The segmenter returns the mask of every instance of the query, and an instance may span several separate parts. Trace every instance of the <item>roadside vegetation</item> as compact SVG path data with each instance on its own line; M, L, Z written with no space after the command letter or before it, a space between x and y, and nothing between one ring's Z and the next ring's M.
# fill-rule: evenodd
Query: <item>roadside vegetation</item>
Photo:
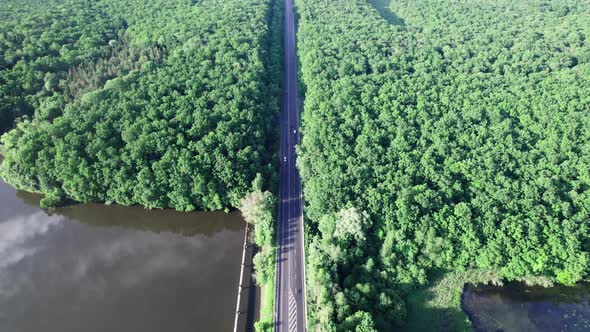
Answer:
M278 208L277 195L267 191L262 192L263 187L268 187L278 194L278 165L274 164L276 172L269 178L271 182L266 186L262 185L263 178L258 174L253 183L253 191L241 200L241 209L246 220L254 224L254 242L257 247L258 251L253 260L256 284L261 288L260 318L255 324L255 330L259 332L274 332L275 314L276 257L277 243L276 235L278 223L277 216ZM272 4L272 10L269 17L270 23L270 31L269 48L270 52L269 63L275 76L271 83L269 93L276 96L281 94L281 82L283 63L283 30L284 2L280 0L274 0ZM276 125L274 150L279 151L278 143L280 142L278 129ZM280 99L276 98L274 107L280 108ZM272 159L277 161L277 155Z
M0 130L7 131L2 137L4 159L0 175L6 182L17 188L46 194L43 205L56 205L67 199L80 202L94 201L127 205L139 204L149 208L171 208L183 211L228 209L239 206L240 199L248 193L256 174L262 174L271 189L275 170L271 162L275 146L280 68L270 59L277 51L272 49L270 28L273 4L272 0L176 1L136 0L62 1L10 0L0 5L0 107Z
M255 273L255 279L256 283L261 289L261 302L260 319L255 325L256 331L270 331L274 329L274 297L276 249L276 217L277 207L276 196L268 191L262 192L259 187L253 190L249 195L242 199L240 209L245 220L254 226L254 244L259 248L253 259Z
M514 280L545 284L552 282L571 284L589 277L590 225L590 48L589 3L584 1L536 1L518 2L394 0L386 8L384 1L346 0L296 0L299 18L298 49L305 95L299 165L303 179L308 227L307 271L310 331L390 331L404 327L410 330L445 330L450 326L461 328L467 323L458 306L463 283ZM436 311L431 325L413 321Z

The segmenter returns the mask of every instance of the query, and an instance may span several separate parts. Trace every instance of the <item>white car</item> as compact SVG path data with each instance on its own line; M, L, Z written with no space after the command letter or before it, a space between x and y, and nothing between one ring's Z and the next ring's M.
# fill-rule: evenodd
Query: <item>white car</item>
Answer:
M296 135L297 131L298 130L293 130L293 134Z
M286 162L287 162L287 159L285 155L283 161Z

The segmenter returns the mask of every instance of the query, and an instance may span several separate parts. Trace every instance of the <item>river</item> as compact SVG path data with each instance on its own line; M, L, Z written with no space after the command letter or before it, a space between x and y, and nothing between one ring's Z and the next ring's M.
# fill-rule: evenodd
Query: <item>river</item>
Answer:
M471 320L476 331L528 331L532 332L539 331L547 332L556 331L590 331L590 284L579 284L574 287L556 286L548 288L527 286L517 283L509 283L503 286L466 286L462 298L462 307Z
M98 204L79 204L57 209L49 214L39 208L39 195L17 191L0 181L0 332L26 332L33 331L56 332L83 331L87 332L172 331L230 331L233 327L235 305L245 224L239 213L207 212L183 213L167 210L146 210L140 207L107 206Z

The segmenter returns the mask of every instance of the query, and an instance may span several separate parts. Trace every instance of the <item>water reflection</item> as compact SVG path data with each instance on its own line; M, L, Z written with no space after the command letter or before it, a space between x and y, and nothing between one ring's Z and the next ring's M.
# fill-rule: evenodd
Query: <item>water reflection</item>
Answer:
M511 283L502 287L494 286L466 286L462 299L463 308L470 318L476 331L590 331L590 284L581 284L574 287L557 286L549 288L535 287L530 287L517 283Z
M229 213L211 212L202 212L186 213L169 210L147 210L139 206L128 207L117 205L108 206L101 204L86 204L82 205L74 205L63 207L51 212L52 215L57 214L84 223L102 227L121 227L154 232L170 232L187 236L200 235L210 235L226 229L242 231L244 226L241 217L238 212ZM37 210L41 196L36 194L9 189L16 192L16 196L24 204Z
M8 267L19 262L26 257L34 254L39 249L34 240L39 237L47 233L50 229L58 226L61 221L61 217L50 217L46 216L41 212L37 212L30 215L22 216L18 216L5 220L0 223L0 270Z
M16 191L0 182L0 331L226 331L232 328L235 290L238 281L243 224L239 213L182 213L161 210L149 211L139 207L104 206L96 204L76 205L58 209L50 215L38 208L39 196Z

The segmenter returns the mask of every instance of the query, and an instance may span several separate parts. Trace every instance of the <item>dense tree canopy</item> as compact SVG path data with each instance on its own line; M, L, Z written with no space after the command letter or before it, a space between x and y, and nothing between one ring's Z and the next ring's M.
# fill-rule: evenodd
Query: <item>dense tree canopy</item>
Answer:
M385 1L343 0L296 0L299 12L298 47L305 96L299 164L304 182L307 218L311 220L308 265L311 328L315 330L389 330L404 324L406 309L402 299L412 287L427 283L429 270L495 269L506 280L543 276L566 284L588 277L590 242L590 46L588 42L590 5L587 1L509 1L393 0L389 8L370 5Z
M275 43L271 43L270 23L273 15L272 0L189 1L120 0L68 0L43 3L35 0L10 0L2 4L0 39L3 54L0 58L0 112L3 129L14 127L3 136L5 155L0 174L5 181L18 188L47 194L46 203L54 203L64 198L82 202L96 201L143 205L150 208L174 208L180 210L235 208L249 190L256 174L261 173L268 179L274 142L280 71Z
M124 22L119 19L110 17L91 1L73 1L65 2L52 0L46 1L12 0L3 2L0 6L0 133L12 127L15 117L31 115L42 99L56 89L60 78L58 74L84 61L90 61L108 53L108 41L116 39L117 35L124 26Z

